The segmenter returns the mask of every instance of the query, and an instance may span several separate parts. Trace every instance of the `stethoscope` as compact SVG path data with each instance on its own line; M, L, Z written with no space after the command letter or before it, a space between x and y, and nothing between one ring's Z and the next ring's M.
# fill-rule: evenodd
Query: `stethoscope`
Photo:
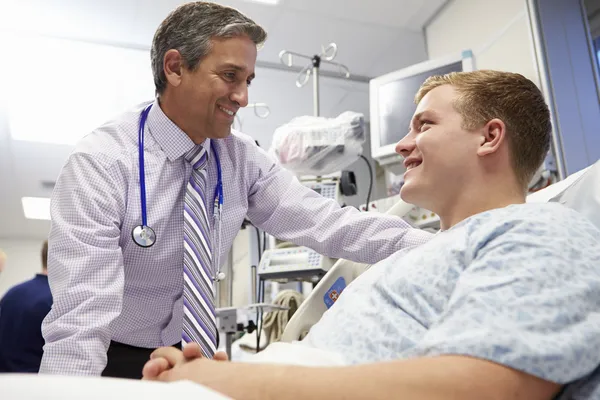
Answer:
M144 159L144 131L146 120L152 105L152 103L141 113L138 136L139 172L140 185L141 205L142 224L133 228L132 233L133 240L139 247L148 248L155 244L156 240L156 233L147 223L146 193L145 182ZM213 254L216 266L216 272L213 278L216 282L225 279L225 273L220 271L220 247L222 228L223 189L222 180L222 173L220 161L214 142L211 140L210 146L215 158L217 169L217 181L213 203L214 205L213 209L214 225L217 229L217 237L213 247Z

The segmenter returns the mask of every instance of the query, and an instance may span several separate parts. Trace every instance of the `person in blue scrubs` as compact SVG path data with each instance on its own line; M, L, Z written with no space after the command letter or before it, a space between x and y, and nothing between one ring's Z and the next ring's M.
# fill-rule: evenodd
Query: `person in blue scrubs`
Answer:
M37 373L42 359L44 341L41 331L41 323L52 307L52 295L48 284L47 267L48 241L45 241L41 250L42 270L32 279L10 289L0 301L0 373L10 372L21 373Z

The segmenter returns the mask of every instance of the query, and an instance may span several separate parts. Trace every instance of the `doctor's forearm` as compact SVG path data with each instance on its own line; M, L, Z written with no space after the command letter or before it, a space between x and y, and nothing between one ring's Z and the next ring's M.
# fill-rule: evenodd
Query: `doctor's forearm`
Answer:
M247 215L254 224L277 238L312 248L319 253L335 258L343 258L357 262L373 264L393 254L399 250L419 245L427 241L432 235L427 232L413 228L399 217L373 213L363 213L352 207L341 208L337 202L320 196L311 189L301 184L288 172L277 166L272 165L268 170L252 187Z

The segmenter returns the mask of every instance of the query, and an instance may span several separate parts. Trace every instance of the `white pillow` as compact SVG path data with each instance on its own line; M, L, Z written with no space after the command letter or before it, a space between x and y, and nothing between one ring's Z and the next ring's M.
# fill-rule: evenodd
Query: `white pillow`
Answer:
M558 202L583 214L595 225L600 229L600 161L597 161L595 164L571 175L564 180L556 183L527 197L527 202Z

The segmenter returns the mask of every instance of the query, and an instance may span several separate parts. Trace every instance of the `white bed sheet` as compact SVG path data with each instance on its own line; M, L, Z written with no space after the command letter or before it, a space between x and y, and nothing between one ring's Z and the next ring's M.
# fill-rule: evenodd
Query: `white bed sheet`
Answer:
M230 398L215 392L198 384L187 381L168 383L101 377L66 376L29 374L0 374L0 400L83 400L131 400L135 399L154 400L179 399L226 400Z

